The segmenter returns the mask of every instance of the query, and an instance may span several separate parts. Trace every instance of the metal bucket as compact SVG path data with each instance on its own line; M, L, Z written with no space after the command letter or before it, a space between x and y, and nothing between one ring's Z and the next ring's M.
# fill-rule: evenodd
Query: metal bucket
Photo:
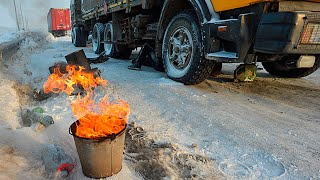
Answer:
M75 143L80 160L83 172L84 175L90 178L98 178L96 179L102 178L109 177L121 171L122 167L123 156L125 136L125 132L126 128L123 129L120 133L103 138L94 139L90 139L78 137L75 133L76 133L77 125L80 121L77 121L71 125L69 129L69 134L73 135Z

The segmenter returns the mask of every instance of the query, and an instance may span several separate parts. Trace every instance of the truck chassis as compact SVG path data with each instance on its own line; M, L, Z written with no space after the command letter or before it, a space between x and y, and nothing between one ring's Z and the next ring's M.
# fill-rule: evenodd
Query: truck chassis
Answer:
M73 26L72 35L73 43L77 46L86 46L88 34L92 33L93 51L98 54L104 51L106 55L117 58L128 59L133 49L147 43L154 49L159 61L156 65L155 69L164 69L171 79L186 84L197 84L203 81L223 63L235 63L254 64L261 61L266 70L270 73L277 76L295 78L307 76L317 70L320 65L320 14L317 9L320 9L319 1L312 2L300 1L255 1L246 5L240 7L227 9L219 0L124 0L71 0L71 9ZM239 1L230 1L231 4Z

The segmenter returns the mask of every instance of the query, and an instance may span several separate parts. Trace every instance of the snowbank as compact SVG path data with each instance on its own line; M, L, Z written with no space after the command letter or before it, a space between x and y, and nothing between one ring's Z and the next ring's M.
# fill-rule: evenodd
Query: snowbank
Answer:
M7 33L3 33L1 34L0 32L0 44L2 43L11 41L19 38L21 36L19 35L21 34L17 33L5 32Z

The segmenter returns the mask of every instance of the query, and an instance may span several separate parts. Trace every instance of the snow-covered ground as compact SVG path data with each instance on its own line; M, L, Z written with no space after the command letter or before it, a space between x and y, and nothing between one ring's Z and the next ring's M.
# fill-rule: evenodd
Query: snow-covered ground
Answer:
M19 33L11 32L5 32L1 33L0 31L0 44L3 43L11 41L20 37Z
M111 179L253 179L320 179L320 123L319 71L309 77L301 79L277 79L260 70L258 79L252 83L232 83L233 65L224 65L224 74L215 79L210 78L198 86L185 86L168 79L165 74L144 66L141 72L127 70L130 61L112 59L104 63L92 66L102 69L102 78L109 80L108 92L114 97L124 99L130 104L132 111L129 121L139 127L132 130L127 134L125 158L122 171ZM10 59L3 60L1 68L0 111L0 165L0 179L42 179L50 177L45 170L40 157L40 149L47 144L58 144L77 162L77 166L70 176L71 179L84 179L72 137L68 132L69 126L76 120L69 105L69 97L62 94L39 103L32 101L29 95L34 88L40 88L49 74L48 67L59 61L65 61L64 56L78 49L71 44L70 37L57 38L41 33L20 34L26 38L19 51ZM35 132L31 127L20 127L20 113L23 108L32 108L40 106L44 108L49 115L53 116L55 123L42 132ZM90 48L84 48L88 56L94 56Z

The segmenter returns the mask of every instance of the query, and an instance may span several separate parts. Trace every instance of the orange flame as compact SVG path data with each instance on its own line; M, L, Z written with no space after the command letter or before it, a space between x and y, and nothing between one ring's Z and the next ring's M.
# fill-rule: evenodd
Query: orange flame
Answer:
M93 73L91 72L86 72L84 67L80 66L79 67L74 65L68 65L65 70L69 73L67 74L61 74L60 69L59 65L58 67L54 69L54 73L49 76L48 80L44 84L44 92L47 93L53 92L56 93L64 92L68 94L69 96L75 90L74 87L76 85L81 85L84 89L84 90L88 92L92 91L92 88L95 88L100 85L102 86L106 86L107 82L107 81L99 77L95 77Z
M77 128L76 135L85 138L97 138L104 137L121 132L125 127L128 121L128 117L130 112L130 108L126 101L121 100L110 102L108 98L108 94L97 103L96 104L94 90L99 86L106 86L108 82L100 77L95 77L94 73L86 71L83 67L79 67L74 65L68 65L66 69L68 73L63 75L60 71L60 67L57 67L44 84L44 93L54 92L55 93L64 92L71 95L77 85L81 86L86 92L85 96L78 95L77 99L71 102L72 111L79 120L79 124Z

